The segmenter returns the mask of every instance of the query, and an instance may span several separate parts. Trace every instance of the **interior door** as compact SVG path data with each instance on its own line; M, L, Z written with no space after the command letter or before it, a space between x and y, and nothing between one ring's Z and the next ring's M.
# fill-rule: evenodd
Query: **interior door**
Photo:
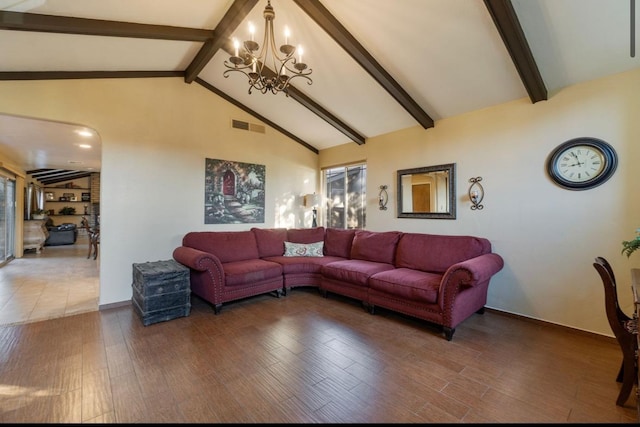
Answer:
M417 184L412 186L412 190L413 212L431 212L430 202L431 196L431 184Z

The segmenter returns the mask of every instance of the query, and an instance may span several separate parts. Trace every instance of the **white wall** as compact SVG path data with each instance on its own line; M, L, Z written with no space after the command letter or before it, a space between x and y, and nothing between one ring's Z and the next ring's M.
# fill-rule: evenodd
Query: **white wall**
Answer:
M237 119L255 123L255 119L199 85L187 85L181 78L160 78L156 79L126 79L0 82L0 112L82 124L97 130L102 140L100 278L100 306L131 300L132 263L169 259L186 232L200 230L239 230L253 227L294 226L311 225L310 211L302 209L302 195L317 191L317 155L306 148L268 127L265 134L231 129L231 119ZM266 166L266 211L264 224L204 225L204 178L205 158L210 158L262 164Z
M603 256L610 261L617 275L621 304L629 315L633 311L629 268L640 267L640 254L634 254L629 260L621 254L621 241L633 238L640 221L640 69L630 72L571 87L550 96L548 101L532 104L525 99L436 122L434 128L425 130L418 126L367 140L364 146L345 145L320 152L320 166L324 167L367 158L367 228L374 230L394 230L448 234L467 234L488 237L492 242L494 251L505 257L505 268L491 281L488 305L493 308L584 330L611 336L604 309L602 283L592 264L595 256ZM446 163L457 163L457 220L409 219L396 217L396 170ZM576 137L595 137L609 142L617 152L620 162L614 176L601 186L585 191L569 191L554 185L545 172L546 158L557 145ZM484 210L471 212L468 195L469 178L480 176L485 189ZM389 203L387 212L377 209L378 188L384 184L389 186Z

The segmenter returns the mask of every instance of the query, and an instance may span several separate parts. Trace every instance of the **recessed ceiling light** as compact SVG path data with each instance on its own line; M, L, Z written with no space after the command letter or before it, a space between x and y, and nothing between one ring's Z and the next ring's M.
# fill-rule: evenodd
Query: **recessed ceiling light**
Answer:
M79 147L82 148L87 149L92 148L92 146L88 144L79 144Z
M90 131L85 129L82 129L74 131L81 136L85 137L89 137L93 136L93 132Z

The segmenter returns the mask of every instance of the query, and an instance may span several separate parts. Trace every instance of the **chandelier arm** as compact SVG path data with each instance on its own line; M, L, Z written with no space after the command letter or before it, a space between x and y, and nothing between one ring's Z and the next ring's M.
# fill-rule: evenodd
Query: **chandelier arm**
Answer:
M306 79L308 85L312 85L312 79L305 74L295 74L288 79L287 86L290 84L291 80L292 80L295 78L301 77Z
M295 58L290 58L289 60L285 61L282 65L283 69L284 68L295 75L309 75L312 73L312 69L302 69L302 70L295 68L297 62ZM294 68L290 68L289 65L293 65Z

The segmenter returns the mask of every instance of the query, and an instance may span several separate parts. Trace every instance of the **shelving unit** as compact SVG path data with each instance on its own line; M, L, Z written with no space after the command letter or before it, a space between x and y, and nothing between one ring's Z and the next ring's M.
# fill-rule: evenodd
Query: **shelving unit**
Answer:
M64 187L58 186L50 186L44 188L45 196L45 209L48 213L48 217L79 217L91 214L91 195L90 188L77 186L69 187L65 185ZM60 210L66 206L75 208L75 214L59 214ZM77 222L75 218L70 222ZM63 223L67 221L62 219Z

